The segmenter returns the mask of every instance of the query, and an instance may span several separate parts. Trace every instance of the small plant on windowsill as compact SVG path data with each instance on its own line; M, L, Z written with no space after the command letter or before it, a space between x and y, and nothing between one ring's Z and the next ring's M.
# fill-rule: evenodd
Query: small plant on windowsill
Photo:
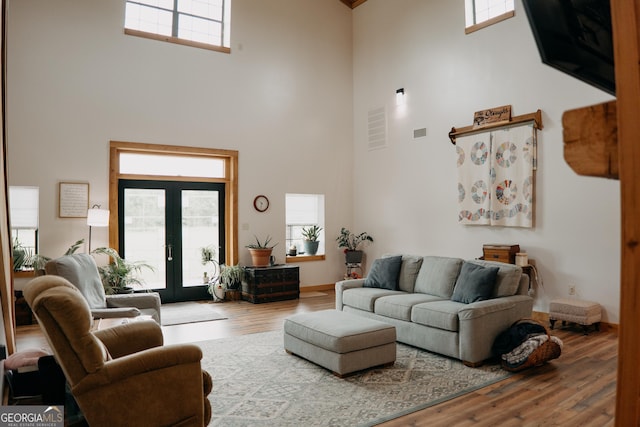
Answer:
M303 244L305 253L312 256L317 254L319 243L320 232L323 228L316 225L311 226L302 228Z

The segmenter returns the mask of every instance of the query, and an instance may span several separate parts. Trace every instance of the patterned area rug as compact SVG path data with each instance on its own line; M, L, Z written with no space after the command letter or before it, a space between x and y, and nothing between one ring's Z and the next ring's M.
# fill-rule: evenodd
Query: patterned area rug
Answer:
M282 331L276 331L195 343L204 350L202 365L213 377L213 391L209 396L212 406L213 417L210 426L371 426L448 400L507 378L510 374L496 365L489 365L478 368L470 368L457 361L402 344L397 345L397 360L393 367L367 370L341 380L325 369L284 351Z
M221 315L213 309L214 303L209 302L187 302L164 304L161 307L161 314L162 326L167 326L180 324L201 322L226 319L227 318Z

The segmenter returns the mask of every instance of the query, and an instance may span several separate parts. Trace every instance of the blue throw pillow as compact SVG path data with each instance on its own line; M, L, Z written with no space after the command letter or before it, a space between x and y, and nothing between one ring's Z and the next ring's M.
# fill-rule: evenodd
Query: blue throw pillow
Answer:
M393 290L397 290L400 270L402 262L402 256L394 256L390 257L377 259L374 261L370 271L363 284L364 287L379 288Z
M468 262L464 262L456 282L451 300L467 304L478 301L489 299L492 295L494 289L499 268L497 267L485 267Z

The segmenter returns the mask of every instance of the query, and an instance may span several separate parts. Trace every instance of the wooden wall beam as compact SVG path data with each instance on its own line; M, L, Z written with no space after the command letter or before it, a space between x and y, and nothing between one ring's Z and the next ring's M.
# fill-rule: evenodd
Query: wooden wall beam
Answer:
M617 115L616 100L602 104L566 111L562 116L565 161L579 175L618 179L618 150L617 127Z
M640 157L640 64L640 3L636 0L611 0L617 103L620 190L621 196L621 253L620 320L616 404L616 426L623 427L640 425L640 365L637 360L640 350L640 223Z

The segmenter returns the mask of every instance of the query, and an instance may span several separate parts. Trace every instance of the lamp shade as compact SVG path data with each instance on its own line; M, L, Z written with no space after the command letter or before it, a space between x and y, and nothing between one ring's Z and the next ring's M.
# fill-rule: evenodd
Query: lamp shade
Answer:
M87 225L94 227L107 227L109 224L109 210L102 209L98 208L92 208L88 210L87 219Z

